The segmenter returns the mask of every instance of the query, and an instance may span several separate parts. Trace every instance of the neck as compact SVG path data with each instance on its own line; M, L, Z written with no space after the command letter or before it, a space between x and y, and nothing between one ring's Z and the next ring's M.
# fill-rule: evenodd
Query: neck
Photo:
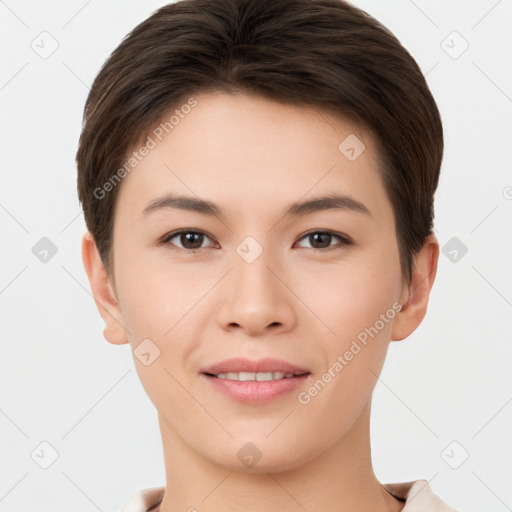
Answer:
M287 512L302 510L357 511L396 512L402 510L403 504L384 489L375 476L372 467L369 429L370 401L351 428L335 445L304 465L286 471L272 472L262 469L259 473L235 470L219 465L195 452L178 437L159 415L162 438L166 476L166 490L158 512L198 511L205 512L232 512L243 510L254 512L267 512L272 509Z

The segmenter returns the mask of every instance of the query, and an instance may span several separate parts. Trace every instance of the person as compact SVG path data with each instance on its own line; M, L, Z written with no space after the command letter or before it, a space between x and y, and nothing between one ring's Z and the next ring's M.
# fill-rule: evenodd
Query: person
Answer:
M405 339L423 322L437 267L439 245L433 233L434 200L443 154L443 133L440 113L417 63L389 30L362 10L340 0L183 0L158 9L128 34L103 65L87 98L77 155L78 191L87 227L82 242L83 261L97 307L105 323L104 338L112 344L130 344L139 379L158 413L166 475L166 486L141 489L122 508L122 512L316 510L454 511L432 491L426 480L381 484L373 472L369 429L372 394L391 342Z

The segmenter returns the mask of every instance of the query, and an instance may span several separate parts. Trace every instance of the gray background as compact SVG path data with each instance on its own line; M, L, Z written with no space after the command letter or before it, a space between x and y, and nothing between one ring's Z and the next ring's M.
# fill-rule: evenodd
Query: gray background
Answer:
M76 194L75 154L81 125L82 110L89 87L107 56L130 30L165 2L149 1L0 1L0 47L4 53L0 70L1 148L0 224L2 231L0 279L1 378L0 441L1 458L0 511L116 511L140 488L165 484L157 415L138 380L128 345L114 346L103 340L103 324L91 295L80 252L85 226ZM446 148L439 190L436 197L436 234L444 249L426 320L408 340L391 344L388 358L374 394L372 429L373 460L377 477L384 483L426 478L435 492L455 508L467 511L504 511L512 508L512 402L511 349L512 327L512 169L510 158L512 127L512 1L359 0L354 2L390 28L418 61L438 103L444 123Z

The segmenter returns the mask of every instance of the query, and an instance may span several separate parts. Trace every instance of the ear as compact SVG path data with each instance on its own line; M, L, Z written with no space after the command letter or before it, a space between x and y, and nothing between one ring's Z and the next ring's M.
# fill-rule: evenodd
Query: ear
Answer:
M104 336L106 340L113 344L121 344L128 343L127 332L123 325L121 310L115 294L100 256L95 242L90 232L88 230L84 235L82 241L82 257L84 265L90 284L92 292L97 308L105 323Z
M409 336L421 323L426 314L430 292L436 275L439 255L439 245L435 235L430 235L421 250L416 255L414 259L412 277L411 282L405 288L400 301L402 307L395 317L392 330L391 337L391 341L399 341Z

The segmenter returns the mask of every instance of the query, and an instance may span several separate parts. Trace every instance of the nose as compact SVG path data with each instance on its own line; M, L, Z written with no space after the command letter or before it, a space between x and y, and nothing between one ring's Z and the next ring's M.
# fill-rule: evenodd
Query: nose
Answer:
M223 282L218 292L221 302L218 312L218 321L223 329L244 331L248 336L259 336L268 333L276 334L293 329L296 322L296 314L293 302L294 294L287 285L287 281L291 280L290 276L285 267L284 262L280 262L267 251L263 251L255 261L249 262L240 257L236 254L233 260L234 267Z

